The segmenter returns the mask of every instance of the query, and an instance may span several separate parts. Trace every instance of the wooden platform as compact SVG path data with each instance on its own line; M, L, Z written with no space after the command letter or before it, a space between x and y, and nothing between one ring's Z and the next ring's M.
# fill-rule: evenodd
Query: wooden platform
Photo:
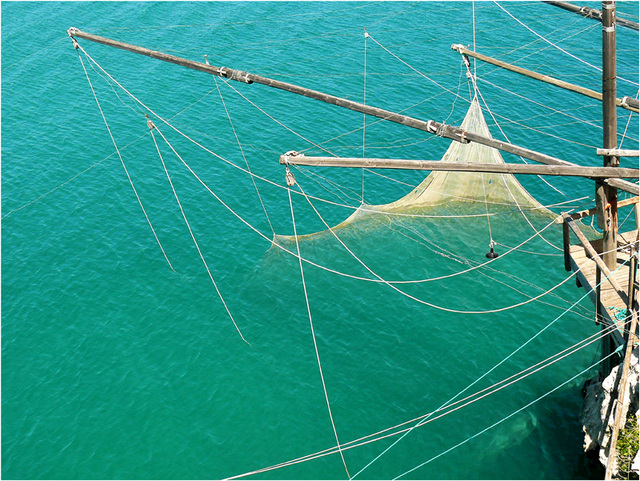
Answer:
M618 345L623 343L623 321L615 315L627 308L628 298L630 273L629 260L634 249L638 250L638 230L618 234L618 268L612 271L613 284L618 286L618 290L602 275L602 282L600 288L601 310L602 322L608 325L615 324L618 328L612 337ZM571 266L572 270L577 273L576 278L580 285L586 289L595 305L597 301L596 263L583 245L571 245L569 249ZM602 253L602 240L590 242L596 252Z

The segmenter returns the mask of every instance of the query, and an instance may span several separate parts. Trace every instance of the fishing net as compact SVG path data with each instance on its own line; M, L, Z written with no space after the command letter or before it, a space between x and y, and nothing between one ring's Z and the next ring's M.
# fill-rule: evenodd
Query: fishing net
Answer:
M424 181L405 197L388 204L373 206L369 209L390 212L406 209L437 205L450 202L467 202L514 206L514 205L529 209L543 207L521 185L512 174L436 171L427 176ZM475 142L465 144L453 141L442 158L442 162L487 163L503 164L504 160L498 150ZM461 126L463 130L491 138L489 131L476 96L472 102Z
M511 174L433 171L411 192L398 200L387 204L375 205L364 204L344 221L332 229L339 229L366 219L372 221L371 217L387 217L394 214L416 214L433 212L454 214L493 211L516 211L521 213L534 211L545 216L555 216L552 212L541 205ZM481 163L505 163L498 150L475 142L464 144L453 140L442 158L442 162ZM475 96L461 125L463 130L488 137L492 137L476 97ZM275 236L283 241L291 236Z

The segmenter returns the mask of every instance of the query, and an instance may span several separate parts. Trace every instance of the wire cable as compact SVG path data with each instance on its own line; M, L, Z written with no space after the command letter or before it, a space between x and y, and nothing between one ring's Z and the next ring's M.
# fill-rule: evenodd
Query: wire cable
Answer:
M154 135L153 130L156 130L177 157L182 161L182 158L162 133L152 122L150 125L150 131L159 157L161 161L166 175L184 220L192 239L209 277L229 317L234 325L242 340L250 346L251 345L245 338L239 328L215 280L201 250L185 213L181 202L176 191Z
M78 57L80 61L86 77L101 115L113 144L134 193L147 221L158 244L162 252L164 257L172 271L175 271L161 243L142 202L124 161L105 116L90 79L81 56L78 52Z
M290 188L288 188L289 194L288 195L295 238L296 238L296 248L299 262L300 270L306 305L314 346L317 361L320 375L328 411L333 430L340 455L348 478L350 478L350 476L342 450L334 420L326 386L326 384L320 359L310 306L304 273L303 264L296 232L296 225L292 200L290 192Z
M557 49L582 63L602 72L602 69L584 60L583 60L558 46L536 32L514 16L510 13L495 0L493 2L508 15L526 29L550 45ZM618 79L636 86L640 85L636 82L631 81L623 78L619 76L617 76Z

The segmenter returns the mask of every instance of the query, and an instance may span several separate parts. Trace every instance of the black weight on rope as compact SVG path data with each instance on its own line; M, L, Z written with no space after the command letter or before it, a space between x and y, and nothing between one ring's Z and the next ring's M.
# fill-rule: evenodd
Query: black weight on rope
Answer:
M490 259L494 259L500 256L494 250L495 243L492 238L489 244L490 250L485 256Z
M494 259L500 256L495 252L494 251L492 244L490 247L490 251L484 255L490 259Z

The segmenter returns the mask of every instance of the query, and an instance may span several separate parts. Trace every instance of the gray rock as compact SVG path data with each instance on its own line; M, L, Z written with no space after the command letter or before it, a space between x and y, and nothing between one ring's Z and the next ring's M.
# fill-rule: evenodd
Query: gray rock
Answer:
M616 380L618 372L622 368L622 364L614 367L608 376L601 383L593 379L585 385L585 397L580 418L583 425L584 439L584 452L599 450L598 455L601 463L606 466L609 455L610 443L615 417L618 393L615 389ZM622 419L626 419L628 411L638 412L638 401L640 390L640 367L638 363L638 348L636 347L632 353L622 408ZM633 467L640 470L640 459L636 456ZM613 470L614 476L617 471L617 465Z

